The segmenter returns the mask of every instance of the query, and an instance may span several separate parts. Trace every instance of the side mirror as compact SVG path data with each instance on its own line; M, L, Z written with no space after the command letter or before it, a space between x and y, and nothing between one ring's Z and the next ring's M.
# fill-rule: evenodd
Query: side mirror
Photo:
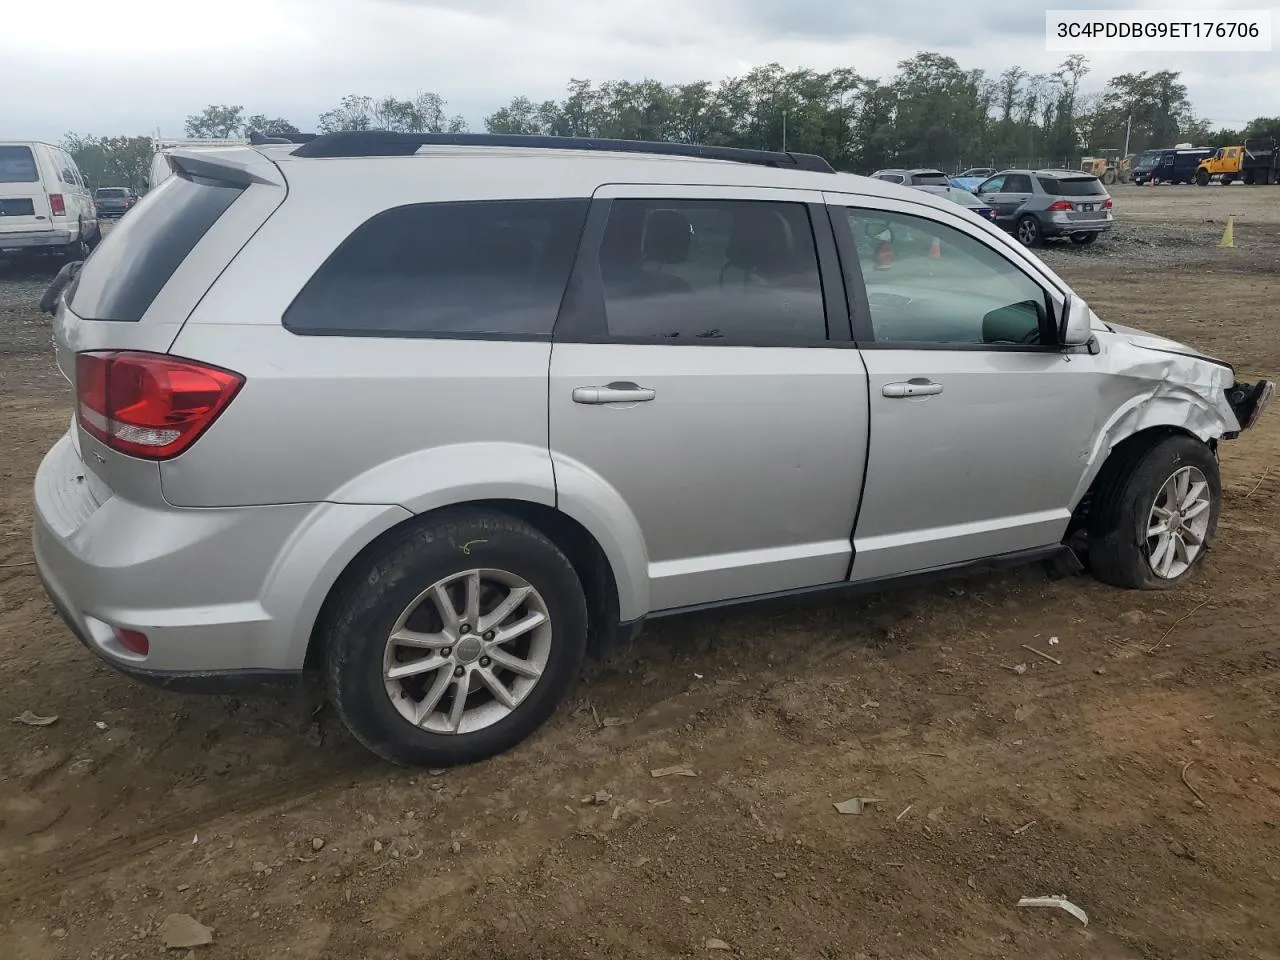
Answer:
M1072 292L1067 297L1061 309L1058 327L1059 345L1070 347L1087 345L1092 339L1091 311L1085 300Z

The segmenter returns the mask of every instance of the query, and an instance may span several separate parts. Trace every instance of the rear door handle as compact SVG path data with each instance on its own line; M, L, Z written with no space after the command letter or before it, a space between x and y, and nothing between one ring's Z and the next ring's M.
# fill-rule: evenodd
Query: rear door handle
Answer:
M889 383L882 386L882 395L887 398L906 398L935 395L943 393L943 385L923 378L915 378L909 381Z
M655 390L643 387L631 382L613 382L603 386L586 386L574 388L572 398L575 403L588 404L632 403L652 401L656 396Z

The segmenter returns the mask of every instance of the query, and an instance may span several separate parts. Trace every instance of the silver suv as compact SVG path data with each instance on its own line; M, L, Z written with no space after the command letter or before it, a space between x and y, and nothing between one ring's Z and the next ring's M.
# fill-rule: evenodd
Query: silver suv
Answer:
M858 589L994 564L1049 560L1078 571L1081 552L1099 579L1128 588L1167 589L1193 574L1213 536L1221 500L1217 445L1252 425L1272 393L1270 382L1238 383L1230 366L1167 340L1103 322L1041 261L961 206L911 189L833 171L821 158L671 145L485 136L340 134L293 142L171 153L174 175L145 197L78 270L65 269L50 292L58 364L73 388L75 422L44 458L35 482L35 556L50 598L87 648L125 672L172 688L236 689L322 672L337 710L360 741L390 761L435 765L474 761L511 747L540 727L570 687L584 655L635 633L646 619L777 595Z
M997 224L1013 233L1024 246L1035 248L1048 238L1069 238L1075 245L1089 245L1113 226L1113 202L1102 183L1097 177L1077 171L1047 170L1006 170L990 178L975 188L974 193L995 211L994 219Z

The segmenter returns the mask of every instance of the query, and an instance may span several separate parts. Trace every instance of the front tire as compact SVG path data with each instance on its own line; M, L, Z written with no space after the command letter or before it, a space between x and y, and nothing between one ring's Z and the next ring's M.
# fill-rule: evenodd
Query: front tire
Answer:
M1034 216L1026 215L1017 221L1015 229L1015 236L1024 247L1032 248L1039 246L1043 241L1040 225Z
M550 717L575 680L586 649L588 615L583 589L570 562L552 542L527 523L495 511L455 510L417 523L352 570L322 629L329 697L348 729L368 749L392 763L444 767L481 761L511 748L531 735Z
M1209 549L1216 530L1221 502L1221 483L1217 459L1209 447L1195 438L1176 434L1104 466L1089 524L1089 563L1097 580L1122 588L1156 590L1172 588L1194 576Z

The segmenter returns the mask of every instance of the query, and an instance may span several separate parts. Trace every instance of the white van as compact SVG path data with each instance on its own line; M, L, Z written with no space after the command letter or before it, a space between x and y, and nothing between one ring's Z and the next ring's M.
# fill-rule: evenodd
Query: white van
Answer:
M92 194L72 157L60 147L37 141L0 141L0 251L33 250L59 254L70 260L82 260L101 237Z

